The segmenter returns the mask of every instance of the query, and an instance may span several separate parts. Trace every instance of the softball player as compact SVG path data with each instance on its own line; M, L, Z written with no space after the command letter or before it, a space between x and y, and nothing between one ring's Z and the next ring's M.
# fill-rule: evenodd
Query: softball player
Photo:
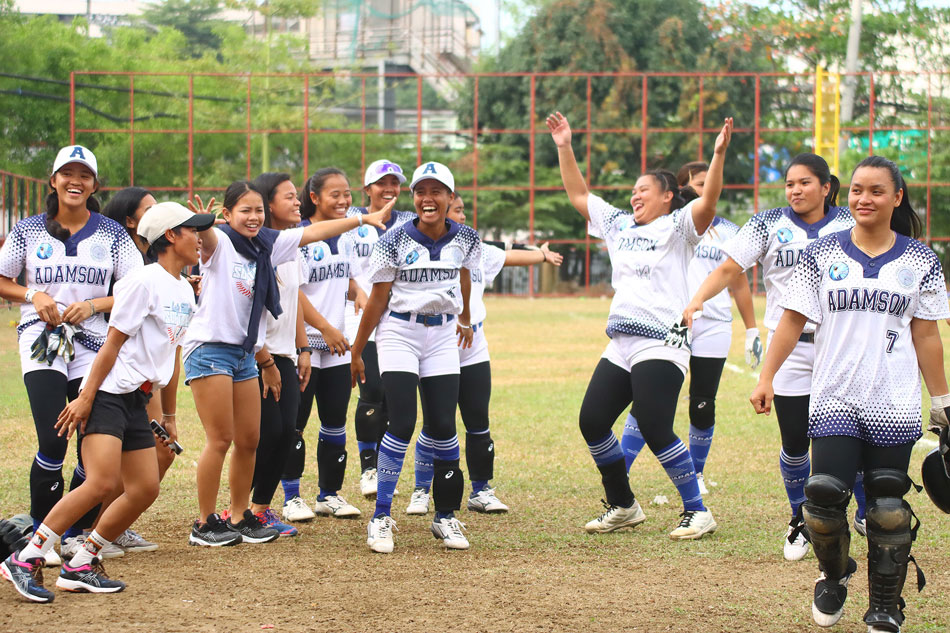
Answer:
M373 328L377 329L377 352L389 416L389 427L380 445L376 507L367 531L367 543L374 552L389 553L393 548L391 508L393 495L416 420L416 389L421 384L433 441L435 480L432 488L436 513L430 531L450 549L466 549L470 546L454 513L460 508L464 484L459 465L459 446L455 428L455 414L459 393L459 357L457 342L471 348L473 332L470 310L471 271L477 268L481 257L480 241L475 230L447 219L446 214L454 195L454 176L445 165L428 161L414 170L411 187L417 219L388 231L375 245L370 266L372 291L353 346L351 367L354 385L365 380L365 367L361 357Z
M80 383L105 339L107 327L103 314L110 311L114 300L109 294L111 283L121 279L142 264L142 259L124 227L99 213L99 203L93 195L99 186L96 156L86 147L74 145L60 149L53 165L45 213L18 221L0 251L0 297L21 304L21 318L17 328L22 373L34 420L39 446L30 473L31 512L35 529L62 496L64 485L62 468L68 444L54 429L55 421L68 400L77 398ZM83 482L81 459L72 479L71 489ZM79 537L81 530L75 527L66 533L65 538ZM47 560L58 565L59 557L50 549ZM95 512L79 521L81 525L91 525ZM24 272L26 287L15 280Z
M87 480L60 500L45 517L24 549L9 556L0 566L0 571L24 597L36 602L51 602L54 595L31 575L65 529L84 514L106 500L115 488L122 488L122 494L105 509L97 525L71 560L63 562L56 585L63 590L78 592L111 593L123 590L126 584L106 577L100 559L101 549L118 537L157 497L160 485L154 437L149 424L145 405L153 386L164 387L172 379L178 359L179 343L188 326L195 307L193 290L179 272L198 261L198 230L207 230L215 220L213 215L195 215L177 203L164 203L149 210L138 225L139 234L149 243L158 263L134 270L117 282L107 337L83 381L80 394L62 410L54 427L68 439L77 428L82 436ZM170 384L165 399L174 407L177 384Z
M913 510L903 498L913 484L907 473L913 445L921 436L921 373L932 397L931 423L934 428L946 427L950 401L937 322L950 316L940 260L933 251L913 238L921 233L921 222L910 205L907 187L896 164L876 155L859 162L852 175L848 198L856 226L820 238L806 248L785 288L778 308L783 309L751 400L758 413L768 413L774 396L773 383L786 357L793 354L806 323L816 323L814 372L807 433L812 439L812 473L805 486L804 519L822 573L815 586L812 612L816 623L829 628L841 618L849 580L858 566L849 556L850 536L846 511L857 472L863 466L867 500L867 519L869 607L863 618L870 633L899 632L904 619L902 592L917 526L912 528ZM924 580L918 569L918 590Z
M644 522L645 517L629 486L623 453L610 427L631 400L644 437L678 489L685 505L680 525L669 534L674 539L696 539L718 528L711 512L703 504L689 452L671 430L679 391L687 371L689 352L686 328L680 324L680 306L687 304L687 266L715 214L715 208L722 186L722 166L732 130L732 119L727 119L718 137L702 197L685 204L670 172L648 171L637 180L631 200L633 213L617 209L589 192L573 155L569 123L559 112L545 121L557 146L562 179L571 204L589 221L591 235L603 236L612 262L614 295L606 328L611 340L592 377L580 413L580 429L602 477L606 495L606 512L585 525L587 532L607 532Z
M839 185L838 180L832 175L825 160L815 154L801 154L794 158L786 170L786 197L790 206L767 210L753 216L723 248L727 258L701 285L684 312L686 323L692 323L692 315L744 270L757 263L762 266L766 295L765 325L772 335L781 314L780 304L789 278L805 247L819 237L853 227L854 220L846 207L834 207ZM806 534L799 527L798 509L804 498L804 487L809 471L807 424L814 358L814 323L808 323L798 344L776 377L776 408L782 443L779 463L790 506L791 516L783 543L783 555L788 560L800 560L806 555L809 547Z
M258 375L256 360L264 370L271 366L264 345L265 330L264 309L278 318L282 312L274 266L296 259L299 247L337 235L366 222L380 226L388 217L386 211L358 218L322 222L302 228L275 231L264 227L264 199L249 181L237 181L227 188L224 199L224 216L228 225L201 233L202 288L195 317L183 343L186 383L191 385L198 414L208 438L198 461L197 477L200 520L196 520L188 541L197 545L213 546L268 542L278 537L276 529L264 527L248 506L260 426L261 393L255 380ZM223 521L214 511L224 459L234 439L230 467L230 519ZM230 520L241 517L235 526Z
M564 257L549 250L547 243L529 250L507 250L483 243L480 266L472 271L471 312L474 333L472 347L459 349L460 362L459 408L466 431L466 459L472 487L467 503L468 510L487 513L506 512L510 509L497 496L490 482L493 478L495 447L489 431L489 405L491 393L491 372L487 341L484 329L487 312L483 298L486 286L490 285L504 266L527 266L550 262L559 267ZM415 444L415 486L406 513L412 515L428 514L431 484L434 474L433 440L430 435L428 422L424 412L424 424ZM448 219L465 225L464 203L457 191L447 213Z

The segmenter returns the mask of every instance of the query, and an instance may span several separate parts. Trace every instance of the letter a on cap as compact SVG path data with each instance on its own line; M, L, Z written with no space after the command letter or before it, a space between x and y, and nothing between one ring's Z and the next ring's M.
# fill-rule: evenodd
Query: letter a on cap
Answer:
M423 174L437 174L436 168L434 163L430 162L431 163L428 163L423 171Z
M70 155L69 154L70 158L75 158L77 157L85 160L86 157L84 155L82 146L74 146L72 151Z

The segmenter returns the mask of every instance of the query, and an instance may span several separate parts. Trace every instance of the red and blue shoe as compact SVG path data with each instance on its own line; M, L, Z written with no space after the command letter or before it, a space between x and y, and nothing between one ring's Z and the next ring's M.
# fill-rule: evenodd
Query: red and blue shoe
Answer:
M298 532L297 528L281 521L273 510L269 507L263 511L256 513L256 515L264 527L271 528L278 530L280 536L297 536Z
M56 582L57 587L65 591L88 593L115 593L124 590L126 586L122 581L109 579L103 567L100 558L96 557L88 563L75 567L70 566L65 560L60 569L60 574Z
M0 564L0 575L12 582L18 593L33 602L45 603L52 602L55 594L44 588L43 583L42 568L44 564L44 558L34 558L23 562L17 558L16 551Z

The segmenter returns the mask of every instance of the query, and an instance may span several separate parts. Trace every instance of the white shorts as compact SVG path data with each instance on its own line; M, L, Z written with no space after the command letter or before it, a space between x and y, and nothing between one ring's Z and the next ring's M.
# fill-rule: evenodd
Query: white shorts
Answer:
M473 337L473 345L469 348L459 348L460 367L464 367L480 363L487 362L490 360L487 341L484 331L484 322L477 325Z
M344 334L351 345L355 341L363 312L355 313L354 302L346 300L345 315ZM375 328L370 334L368 341L375 341Z
M731 344L732 334L732 322L702 318L694 320L692 329L691 356L710 358L727 358Z
M44 361L36 362L31 357L31 347L46 326L46 322L38 322L26 328L18 337L18 345L20 354L22 375L37 370L54 370L66 375L68 381L84 377L88 371L95 357L97 352L89 349L79 342L75 342L75 357L68 365L62 356L57 356L51 366Z
M813 342L807 342L799 341L783 364L776 373L773 380L773 390L776 395L787 396L801 396L810 394L815 355L815 347ZM770 330L767 337L767 347L770 343L774 332Z
M377 327L376 343L380 373L395 371L414 373L421 378L440 375L458 374L460 370L455 318L437 326L428 326L412 321L405 321L390 317L387 310Z
M634 365L649 360L665 360L674 363L686 376L690 355L689 349L684 348L677 348L667 345L661 340L623 334L615 333L601 357L629 372Z
M350 351L346 351L342 356L323 351L314 350L311 354L311 369L326 369L337 366L351 363L351 355Z

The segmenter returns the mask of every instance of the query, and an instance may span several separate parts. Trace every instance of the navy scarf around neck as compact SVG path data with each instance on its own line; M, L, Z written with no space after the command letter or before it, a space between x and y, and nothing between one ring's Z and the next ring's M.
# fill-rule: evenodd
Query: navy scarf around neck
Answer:
M282 313L278 286L274 269L271 260L273 246L279 232L275 230L262 227L255 238L249 239L225 223L220 229L228 236L237 253L246 258L256 262L255 288L249 322L247 328L247 335L242 346L246 352L253 352L258 336L261 316L265 307L276 319Z

